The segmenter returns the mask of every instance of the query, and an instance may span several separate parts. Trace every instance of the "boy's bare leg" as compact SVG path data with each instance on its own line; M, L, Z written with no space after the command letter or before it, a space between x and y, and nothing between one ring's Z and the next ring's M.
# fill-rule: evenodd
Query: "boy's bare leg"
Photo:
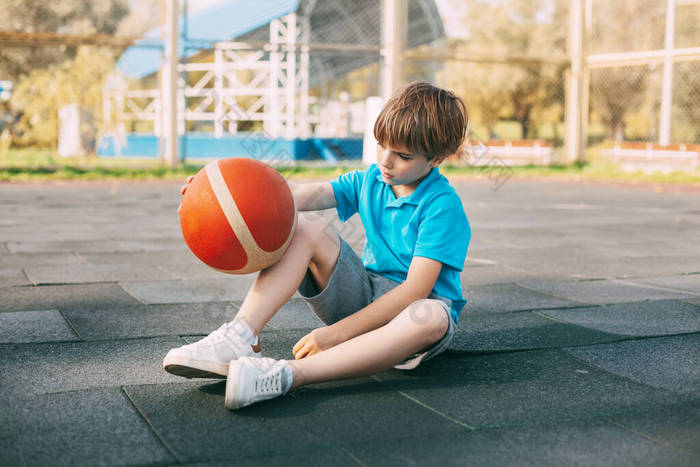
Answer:
M351 339L336 346L300 360L288 360L293 369L293 379L292 388L307 384L332 380L365 376L387 370L400 363L408 357L440 340L448 329L448 318L442 305L434 300L422 300L412 304L386 325Z
M307 268L310 269L320 289L324 288L327 284L340 252L340 241L337 234L333 233L324 219L314 214L300 213L294 235L286 252L278 262L260 272L237 314L235 319L244 319L252 328L257 335L272 317L293 295L306 274Z

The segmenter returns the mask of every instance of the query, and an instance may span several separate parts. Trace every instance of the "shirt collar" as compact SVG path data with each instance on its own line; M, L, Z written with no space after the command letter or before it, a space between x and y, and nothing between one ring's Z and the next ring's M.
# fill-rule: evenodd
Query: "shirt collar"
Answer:
M418 205L430 186L440 177L440 173L438 167L434 167L420 183L414 192L408 196L394 199L388 202L386 206L395 207L399 207L405 204ZM384 183L381 171L377 176L377 180L378 180ZM387 185L389 189L391 188Z

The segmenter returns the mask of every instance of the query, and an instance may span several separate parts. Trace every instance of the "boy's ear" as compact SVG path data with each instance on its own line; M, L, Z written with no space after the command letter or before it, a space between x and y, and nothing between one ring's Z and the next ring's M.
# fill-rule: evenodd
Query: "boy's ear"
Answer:
M436 167L438 166L447 159L448 156L442 156L440 157L436 157L431 160L430 163L432 167Z

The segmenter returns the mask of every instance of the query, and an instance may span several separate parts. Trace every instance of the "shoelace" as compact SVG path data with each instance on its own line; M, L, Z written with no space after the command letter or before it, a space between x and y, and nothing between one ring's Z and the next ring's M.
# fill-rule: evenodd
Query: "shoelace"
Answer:
M281 392L281 371L276 371L276 369L271 369L272 373L255 380L255 390L256 394L261 395L265 395L276 394Z

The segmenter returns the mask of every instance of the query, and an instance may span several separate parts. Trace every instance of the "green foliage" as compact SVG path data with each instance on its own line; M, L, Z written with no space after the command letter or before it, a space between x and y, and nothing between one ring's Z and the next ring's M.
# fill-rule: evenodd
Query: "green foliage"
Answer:
M61 180L90 180L123 179L132 180L165 179L184 180L187 176L195 173L202 167L193 165L183 165L173 169L167 168L158 160L112 159L105 159L94 157L74 157L66 158L58 156L53 150L38 148L12 149L4 154L0 155L0 181Z
M1 30L32 33L99 34L114 34L122 20L129 13L128 0L62 0L58 1L32 0L3 0L0 9L0 25ZM0 51L0 79L8 79L16 82L33 70L44 69L76 57L76 47L54 46L52 47L3 47Z
M518 121L500 121L494 125L494 132L498 139L512 140L516 140L523 139L522 129Z
M464 98L470 113L472 128L479 127L482 133L477 135L483 140L492 136L504 138L498 128L500 120L514 120L520 125L519 138L538 138L539 126L547 124L550 128L563 120L564 96L563 65L541 63L530 60L502 63L491 63L477 59L473 62L447 62L441 77L446 87L452 89ZM568 0L505 0L494 2L473 0L463 20L464 25L469 34L467 39L452 42L451 48L461 55L467 55L472 52L497 56L524 56L547 57L564 55L567 35ZM561 137L555 134L552 139L556 141Z
M654 79L648 66L644 65L600 69L591 71L591 112L604 123L608 140L621 141L626 139L647 140L650 136L650 128L649 115L655 113L656 100ZM590 49L591 53L608 53L658 49L663 47L666 2L660 2L656 0L609 1L604 8L597 8L592 10L591 40Z
M62 106L74 103L90 112L96 121L101 121L102 103L102 90L107 74L113 69L115 61L114 51L110 49L91 47L81 47L75 58L47 68L34 70L19 83L13 94L11 102L14 111L24 114L13 130L13 145L22 147L26 146L55 147L58 135L58 111Z
M698 123L700 120L700 80L697 75L700 74L700 63L694 62L676 64L674 68L674 81L676 85L674 87L674 104L672 122L672 139L676 141L700 143L700 126ZM698 10L700 12L700 4L697 4ZM698 28L698 33L700 36L700 28Z
M13 115L22 115L21 122L12 128L12 144L16 146L36 145L55 148L58 129L58 109L64 105L74 103L90 112L96 122L101 122L100 115L102 111L101 94L104 77L114 66L115 57L121 54L121 48L104 49L98 47L54 46L44 45L40 47L30 46L9 46L0 48L0 79L8 79L16 83L10 108L3 110ZM2 0L0 11L0 30L30 33L88 34L122 34L132 36L138 36L158 22L161 0L141 0L135 3L128 0L63 0L56 2L47 2L43 0ZM3 138L0 142L0 150L6 146ZM129 5L135 6L134 11L129 11Z

